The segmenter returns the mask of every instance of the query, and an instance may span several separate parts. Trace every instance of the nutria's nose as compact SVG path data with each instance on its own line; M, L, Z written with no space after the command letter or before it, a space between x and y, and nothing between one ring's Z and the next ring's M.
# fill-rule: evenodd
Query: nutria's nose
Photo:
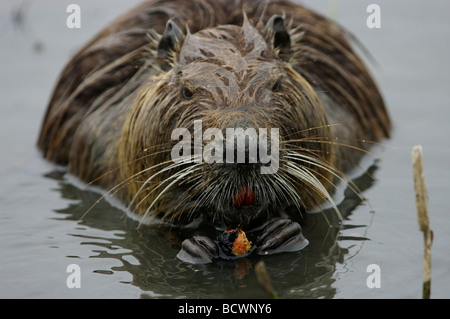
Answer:
M259 166L262 164L261 159L261 154L267 154L267 147L266 143L260 143L257 129L239 129L234 129L234 134L230 135L231 130L227 131L226 141L224 144L224 152L226 160L225 163L227 164L240 165L238 166L245 165Z

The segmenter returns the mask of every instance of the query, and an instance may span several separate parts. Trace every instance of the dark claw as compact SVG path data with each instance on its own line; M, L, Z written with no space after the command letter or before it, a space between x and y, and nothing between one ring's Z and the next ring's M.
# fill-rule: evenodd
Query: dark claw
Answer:
M308 240L304 238L300 225L296 222L286 219L278 219L271 222L263 231L256 243L257 248L255 253L262 254L270 254L284 252L291 252L301 250L309 244Z
M177 255L177 258L185 262L195 264L204 264L212 262L213 258L218 258L219 254L217 245L214 241L209 238L205 236L195 236L192 238L187 239L182 242L181 249Z

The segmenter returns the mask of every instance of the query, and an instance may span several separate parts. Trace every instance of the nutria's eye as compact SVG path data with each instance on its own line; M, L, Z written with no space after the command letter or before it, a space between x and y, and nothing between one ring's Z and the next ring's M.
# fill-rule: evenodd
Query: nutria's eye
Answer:
M181 92L183 97L188 100L192 98L193 96L193 92L187 88L185 87L183 88L182 88Z
M272 91L275 92L279 92L281 89L281 81L279 80L275 82L272 88Z

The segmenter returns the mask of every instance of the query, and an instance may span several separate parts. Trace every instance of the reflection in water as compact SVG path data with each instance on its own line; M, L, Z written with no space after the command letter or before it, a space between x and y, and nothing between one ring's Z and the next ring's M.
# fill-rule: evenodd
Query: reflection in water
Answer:
M176 257L183 239L192 235L173 229L146 227L137 228L138 222L128 217L124 211L113 206L106 201L101 201L81 220L84 214L99 197L98 193L91 190L83 190L69 182L62 171L53 171L45 176L58 181L59 186L58 190L64 198L71 201L68 207L57 211L61 216L60 220L79 221L76 233L70 235L79 239L81 245L92 245L92 264L98 258L116 259L122 265L104 269L96 269L96 273L112 275L116 272L127 272L132 275L132 281L121 283L134 285L142 289L142 298L183 298L264 298L265 293L258 283L254 271L254 266L260 259L264 260L274 288L280 298L333 298L336 292L333 286L336 263L344 263L349 250L339 246L339 241L349 239L356 240L367 240L363 237L353 238L340 237L340 230L355 227L368 227L364 225L347 225L345 219L363 200L348 187L344 193L345 197L338 206L344 218L344 224L340 226L332 209L323 210L323 214L319 213L308 214L298 221L302 225L304 234L310 243L304 250L293 253L285 253L268 256L251 256L234 260L218 260L206 265L192 265L181 262ZM362 192L374 184L373 175L377 167L375 162L367 171L353 181ZM88 231L93 229L106 232L107 236L94 236ZM210 231L207 226L201 232Z

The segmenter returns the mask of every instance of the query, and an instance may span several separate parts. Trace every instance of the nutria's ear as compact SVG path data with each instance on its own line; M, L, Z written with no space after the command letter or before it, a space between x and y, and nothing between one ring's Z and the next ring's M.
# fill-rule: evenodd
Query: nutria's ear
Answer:
M177 52L181 47L182 43L184 39L184 35L176 23L171 19L169 19L166 25L166 27L158 45L157 51L158 57L160 57L161 68L166 71L170 69L170 65L167 59L173 52Z
M272 37L273 45L274 48L279 50L279 55L282 60L287 60L290 52L291 46L291 41L290 36L285 26L284 19L281 15L275 14L270 18L266 24L265 28Z

